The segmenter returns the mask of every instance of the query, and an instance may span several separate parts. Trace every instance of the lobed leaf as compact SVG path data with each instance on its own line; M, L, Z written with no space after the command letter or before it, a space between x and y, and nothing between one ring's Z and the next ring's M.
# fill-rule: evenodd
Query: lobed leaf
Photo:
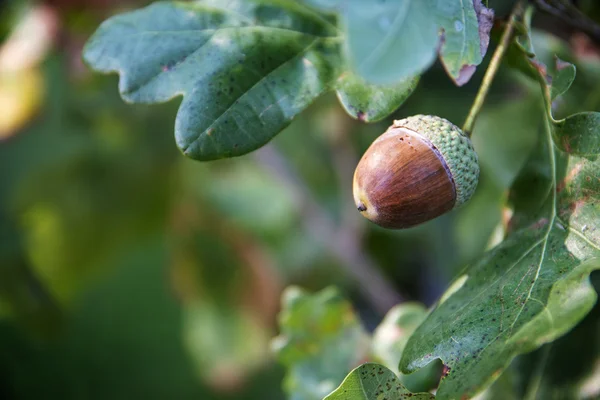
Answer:
M185 155L198 160L209 160L242 155L263 146L290 123L295 117L323 93L337 88L345 107L355 117L370 121L383 118L396 109L414 89L414 79L395 84L394 90L369 85L357 91L355 81L349 81L341 53L342 39L335 17L321 14L299 3L283 0L205 0L197 2L157 2L143 9L116 16L104 22L86 45L83 58L92 68L105 73L116 72L120 75L119 90L124 100L134 103L159 103L183 96L175 125L175 136L178 147Z
M349 399L364 400L377 400L381 399L394 400L410 399L421 400L430 400L435 399L435 396L429 393L418 393L414 394L407 390L400 382L395 374L390 370L380 365L372 363L368 363L360 366L353 370L336 390L323 400L345 400Z
M593 157L600 154L600 113L596 112L582 112L558 121L553 121L553 130L556 143L559 148L568 153L573 153L585 157Z
M531 200L522 202L528 209L522 212L515 210L515 227L526 226L511 234L506 240L465 271L468 277L462 287L436 308L408 341L401 363L401 371L407 373L424 366L436 358L441 358L448 372L440 385L437 395L440 399L452 398L457 392L472 396L487 384L519 354L530 351L566 333L590 310L596 300L596 293L589 285L589 273L600 266L600 233L596 228L600 210L599 164L579 157L559 158L551 144L542 146L551 156L532 161L519 181L543 180L541 207L534 212L535 221L519 216L531 214ZM518 181L512 197L531 197L531 189ZM565 178L561 183L556 179L561 163L566 163Z
M358 75L349 71L340 76L337 82L337 95L340 102L348 114L357 119L366 122L373 122L381 120L386 117L399 107L412 93L415 89L419 81L419 77L414 77L406 79L390 85L374 85L370 84Z
M240 155L261 147L328 88L328 83L334 79L338 40L336 27L330 20L312 18L312 14L295 5L285 9L265 1L245 2L230 2L225 6L200 3L154 3L146 8L109 19L99 28L86 47L84 57L88 64L102 72L120 72L119 88L124 99L131 102L147 103L164 102L180 95L184 96L175 124L176 145L187 155L200 161Z
M597 227L600 216L600 162L595 155L595 144L600 138L600 132L592 119L562 130L556 128L557 123L548 111L546 118L546 135L541 137L536 149L513 185L509 198L515 207L509 234L503 242L465 270L463 278L434 310L410 338L400 364L401 371L407 373L424 366L438 358L444 362L447 372L441 382L437 394L438 399L454 398L457 393L471 397L495 379L516 355L528 352L556 339L570 330L587 314L596 301L597 295L589 281L590 272L600 267L600 232ZM552 100L553 86L555 94L563 93L571 85L574 68L557 68L552 79L547 79L546 68L525 51L521 51L529 72L540 82L547 104ZM569 153L562 151L564 141L570 142L575 134L580 144ZM573 122L582 117L573 116Z
M380 2L371 2L366 6L364 0L350 0L344 7L344 14L348 55L348 59L358 73L369 81L378 84L387 84L399 81L421 73L435 61L436 52L439 41L438 28L434 14L430 12L428 1L415 0Z

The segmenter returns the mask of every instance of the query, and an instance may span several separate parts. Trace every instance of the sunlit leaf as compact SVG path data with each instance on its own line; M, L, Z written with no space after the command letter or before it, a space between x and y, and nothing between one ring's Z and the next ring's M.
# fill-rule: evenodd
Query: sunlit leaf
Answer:
M589 272L600 267L600 234L595 227L600 211L593 199L600 199L600 186L597 179L600 166L587 160L573 157L567 160L560 155L553 153L529 165L527 171L536 175L519 178L543 180L546 190L541 190L543 197L537 210L529 209L527 215L536 218L519 221L520 214L517 209L515 225L530 224L510 235L503 243L465 271L468 277L464 285L446 301L436 308L410 339L401 361L401 371L408 372L423 367L433 359L440 358L449 370L437 391L439 399L452 398L454 393L474 394L483 387L518 354L530 351L566 333L589 311L596 299L596 294L589 284ZM565 180L560 182L555 179L565 162L567 166ZM517 188L526 191L519 196L531 196L531 189L517 180ZM512 196L519 195L516 189Z
M513 231L506 240L465 271L469 277L461 288L435 309L410 339L401 362L401 371L408 372L419 368L439 357L449 370L436 395L441 399L451 398L456 393L474 394L489 383L516 355L530 351L568 332L591 308L596 300L596 294L589 284L589 273L600 266L600 232L596 228L600 210L597 202L600 198L599 162L565 154L555 149L549 132L537 147L538 151L530 160L514 185L511 198L515 205L515 215L511 224Z
M550 106L554 81L557 94L566 92L574 77L574 69L559 63L552 80L548 78L546 68L529 53L522 50L522 56L541 86L547 107L545 135L541 137L535 151L512 187L510 199L516 209L509 225L510 233L505 240L464 271L467 277L463 285L435 309L409 340L400 364L402 372L409 372L427 365L433 359L440 358L444 363L447 371L437 391L438 399L449 399L459 392L471 397L493 381L515 356L531 351L563 335L574 327L592 308L597 296L589 281L590 272L600 267L600 232L597 228L600 215L600 160L578 151L563 152L557 148L566 138L566 133L555 129ZM570 136L587 135L587 151L593 152L594 147L589 144L600 140L600 129L589 121L582 125L572 124Z
M584 112L575 114L553 123L554 133L556 140L558 146L564 151L582 156L594 156L600 154L600 113L596 112Z
M531 48L527 49L521 45L523 35L516 37L511 46L509 55L511 64L540 84L542 91L547 114L550 121L554 139L557 146L562 150L568 153L584 156L592 156L600 153L600 113L594 112L586 112L575 114L559 120L555 118L553 111L553 101L566 92L571 86L575 78L576 70L574 65L555 56L552 64L546 65L536 57ZM530 29L532 13L531 7L525 15L524 23L526 28Z

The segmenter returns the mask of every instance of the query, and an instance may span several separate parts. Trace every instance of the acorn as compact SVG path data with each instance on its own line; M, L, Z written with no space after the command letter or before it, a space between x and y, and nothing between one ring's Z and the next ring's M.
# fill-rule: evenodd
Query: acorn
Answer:
M436 116L417 115L396 121L380 136L369 147L358 164L354 174L353 191L356 206L363 216L382 227L396 229L408 228L426 222L462 205L470 199L478 183L479 171L478 158L469 138L456 126L447 120Z

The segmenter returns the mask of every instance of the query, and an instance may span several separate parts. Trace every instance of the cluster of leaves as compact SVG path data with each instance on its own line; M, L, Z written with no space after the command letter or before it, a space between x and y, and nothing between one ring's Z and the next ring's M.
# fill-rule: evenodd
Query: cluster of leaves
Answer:
M403 386L405 385L416 391L425 391L433 387L439 378L440 368L434 364L417 374L406 376L398 373L397 366L408 337L427 315L425 307L416 303L406 303L393 308L371 337L365 330L351 306L333 286L311 296L295 287L289 287L283 294L283 311L280 316L281 333L273 342L273 347L281 363L289 368L284 386L293 399L301 400L349 398L366 399L375 398L382 393L392 397L412 393ZM351 373L340 388L334 391L348 371L361 364ZM371 363L363 364L368 361L377 361L385 365ZM430 394L423 394L423 398L430 399ZM363 384L370 387L360 388Z
M219 203L225 189L211 185L211 173L198 174L170 145L170 137L158 134L172 129L174 107L154 108L124 106L112 88L113 80L71 80L67 62L58 55L46 61L41 69L47 89L44 111L28 127L0 144L0 167L5 172L0 179L0 398L61 398L84 395L94 398L113 397L115 388L125 397L147 396L197 398L219 398L218 393L244 383L248 374L264 368L269 358L268 341L273 334L270 324L279 294L279 271L270 271L253 244L237 236L245 234L243 228L229 229L226 236L215 231L221 224L212 222L210 231L203 230L205 215L228 213L229 205ZM246 171L248 184L259 181L261 188L236 187L240 198L272 194L283 198L288 194L279 188L253 162L237 168ZM294 219L292 206L282 201L279 210L254 221L254 234L272 235L273 230L285 230L286 222L278 212ZM264 381L273 380L269 388L247 385L248 397L279 396L278 377L265 370ZM197 185L212 186L212 190L198 195ZM253 213L231 204L240 213ZM218 179L227 179L224 170ZM206 247L196 245L213 241ZM166 363L170 371L161 371Z
M319 11L301 3L283 0L204 0L190 3L158 2L146 8L111 18L102 25L88 43L84 55L86 62L95 69L104 72L118 72L121 77L119 89L125 101L144 103L164 102L178 96L184 96L176 121L175 134L177 144L183 153L197 160L208 160L241 155L261 147L289 124L293 118L328 90L335 90L344 107L355 118L365 121L379 121L396 109L414 90L420 74L433 62L440 40L438 32L442 28L441 58L451 77L460 85L467 82L486 52L493 14L480 2L444 1L374 2L368 7L361 1L343 2L344 15ZM342 7L342 3L318 0L318 5L327 9ZM432 14L429 9L439 10Z
M152 104L184 95L174 128L178 147L191 158L206 160L241 155L264 145L322 93L333 89L352 117L373 122L392 113L414 89L418 75L432 63L439 43L438 28L443 28L442 63L458 85L466 82L486 51L491 13L478 2L379 2L366 12L364 2L311 1L325 12L292 1L227 1L208 0L190 3L156 3L144 9L112 18L103 24L88 44L84 58L96 70L120 73L119 90L126 101ZM441 359L445 370L435 396L441 399L475 395L495 380L517 355L531 351L567 333L592 309L597 297L589 281L590 272L599 267L600 239L598 228L600 186L597 156L600 151L599 115L595 113L576 114L564 119L554 119L553 101L564 95L575 79L575 66L560 60L544 65L535 55L527 16L518 26L519 35L512 44L509 61L541 86L545 106L543 128L534 139L534 149L518 176L505 179L511 187L509 199L513 212L503 241L468 267L413 333L392 363L399 363L401 373L410 373ZM295 293L282 317L281 360L291 368L286 387L299 398L317 398L326 394L352 365L373 357L368 350L360 350L364 333L335 296L324 295L315 302ZM330 398L402 398L412 394L397 382L393 371L368 363L352 372ZM357 353L322 360L319 356L340 348L340 343L350 343ZM331 302L340 319L322 316L321 302ZM390 40L399 33L417 30L422 41L414 41L408 33L405 40ZM433 4L444 13L438 15L425 9ZM296 382L299 378L313 382L308 388ZM334 370L334 376L313 376ZM326 363L339 361L339 370ZM366 36L364 26L375 27ZM430 394L419 394L412 397L431 398Z
M510 192L509 202L514 211L504 240L465 270L410 337L400 360L400 372L410 373L426 366L436 359L443 360L445 372L435 395L441 399L475 395L497 378L515 356L529 352L571 331L589 312L596 302L597 294L590 282L590 272L600 268L600 240L598 229L600 188L598 170L599 113L591 112L578 113L558 121L553 117L552 102L568 90L575 78L575 66L556 57L549 68L535 55L530 35L531 8L519 28L522 33L512 43L508 61L541 85L544 108L544 128L528 161L517 177ZM364 372L377 367L369 365L352 372L332 397L376 399L382 385L389 387L387 380ZM537 398L543 393L552 393L550 381L540 390L539 383L527 389L530 396ZM574 399L578 394L576 386L561 394ZM392 390L391 398L403 398L404 389ZM591 372L581 371L580 380ZM544 371L545 357L541 362Z

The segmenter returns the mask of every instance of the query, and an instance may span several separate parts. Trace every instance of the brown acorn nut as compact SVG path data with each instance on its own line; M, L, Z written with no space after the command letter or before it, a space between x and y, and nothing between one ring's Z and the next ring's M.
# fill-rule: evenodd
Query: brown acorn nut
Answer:
M479 174L478 158L468 137L457 127L445 119L435 116L416 115L396 122L383 134L374 141L364 154L357 167L354 176L353 189L356 206L363 216L382 227L398 229L411 227L433 219L463 204L469 200L476 188Z

